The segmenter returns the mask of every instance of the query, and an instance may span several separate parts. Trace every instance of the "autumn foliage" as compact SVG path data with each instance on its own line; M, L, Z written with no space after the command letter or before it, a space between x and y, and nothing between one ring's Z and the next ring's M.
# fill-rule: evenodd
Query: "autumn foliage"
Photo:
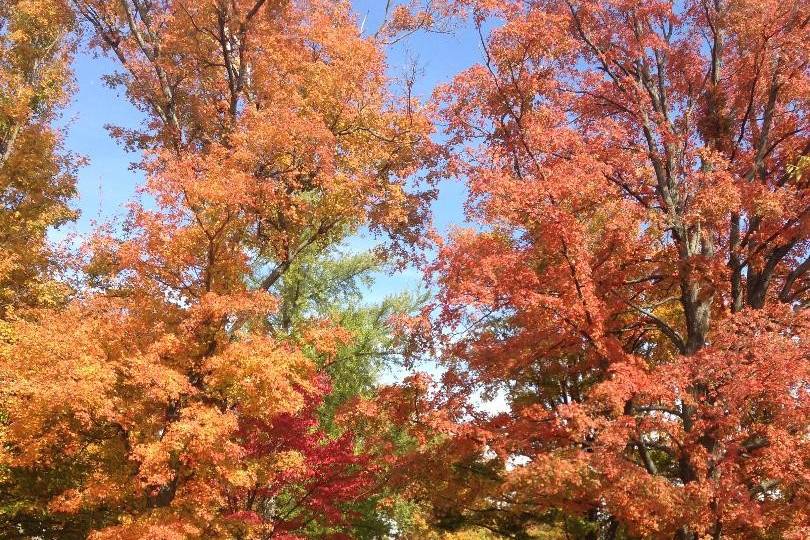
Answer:
M330 0L17 0L0 5L0 322L0 536L11 538L181 539L190 538L362 538L801 539L810 536L810 188L808 124L810 21L799 0L715 0L663 1L473 0L385 3L386 20L377 33L363 31L349 2ZM107 78L143 115L140 127L110 127L111 135L138 155L145 182L121 224L101 225L74 250L48 241L47 232L71 219L78 159L65 150L57 118L72 90L71 60L80 41L118 66ZM418 32L461 29L480 35L482 60L437 89L428 104L397 90L387 71L385 46ZM388 299L377 308L362 304L358 280L390 261L423 269L434 295L418 314L408 298ZM429 211L437 178L466 183L468 228L455 229L444 240L431 232ZM393 357L434 362L437 368L380 388L375 369ZM340 246L362 228L383 238L374 255L340 258Z
M54 280L56 252L45 241L46 231L74 217L69 200L75 193L75 169L80 161L63 148L63 134L52 122L71 95L72 81L69 66L76 40L71 32L75 26L75 19L65 3L59 0L20 0L0 4L0 188L2 192L0 255L0 311L6 314L18 307L57 304L66 291Z
M404 188L405 179L430 149L426 137L431 127L416 105L404 104L387 91L382 54L373 39L361 37L348 6L330 2L118 3L75 2L76 13L87 22L91 43L118 60L120 71L110 77L147 116L141 130L112 130L125 144L145 150L140 167L148 174L141 201L133 203L121 234L100 230L82 249L79 269L88 283L62 311L33 311L10 321L10 336L2 351L4 429L2 463L18 478L11 484L21 505L8 526L26 534L89 536L94 538L297 537L309 530L331 536L345 521L343 504L364 496L373 468L356 450L350 432L333 438L318 429L317 409L330 387L321 369L352 335L316 317L294 329L274 327L270 318L280 308L275 289L300 256L328 248L362 225L383 230L413 246L423 220L421 199ZM34 475L36 485L22 481Z
M484 48L484 60L437 91L451 135L445 172L468 179L470 216L481 228L454 232L430 270L439 286L437 332L448 369L437 395L423 391L422 423L432 423L444 437L428 440L413 466L434 467L457 456L442 490L426 488L437 522L453 527L477 524L513 538L532 538L540 525L554 523L588 538L805 538L810 532L808 477L808 245L810 191L807 184L808 22L799 2L571 2L553 1L468 2ZM473 403L481 397L502 397L507 411L486 416Z

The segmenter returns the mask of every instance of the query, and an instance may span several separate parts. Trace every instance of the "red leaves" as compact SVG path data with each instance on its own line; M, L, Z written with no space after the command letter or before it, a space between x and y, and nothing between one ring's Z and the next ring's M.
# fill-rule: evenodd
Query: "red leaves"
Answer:
M345 518L342 505L355 500L372 484L374 468L366 457L355 453L354 439L350 431L331 441L318 429L315 415L320 392L309 394L308 405L298 413L277 415L270 424L257 418L244 417L240 429L240 438L246 451L245 460L258 462L273 456L281 456L278 472L270 477L265 484L235 490L232 494L234 505L239 506L249 499L258 504L262 499L270 500L290 490L291 500L282 507L281 519L269 521L253 513L235 512L230 515L231 519L240 519L246 523L271 525L276 532L295 531L314 515L327 523L340 524Z
M775 20L763 20L766 5L652 2L552 2L475 2L478 23L491 16L496 27L485 39L485 62L459 75L438 93L449 128L448 172L465 177L469 190L468 213L479 228L455 233L431 269L438 287L436 334L444 337L443 357L450 370L444 392L422 416L456 418L456 426L442 425L436 461L455 459L443 473L460 493L476 483L459 469L472 460L493 466L499 477L472 501L466 499L455 509L469 523L495 528L507 524L526 533L552 508L583 517L606 516L628 534L658 539L680 534L748 538L766 529L789 537L807 526L808 467L806 291L789 280L807 272L807 186L793 182L808 145L804 94L808 87L807 63L795 60L808 36L795 17L797 4L773 6ZM506 392L506 411L490 417L478 412L454 416L457 411L474 411L480 392ZM473 433L488 433L482 445L470 447L460 442ZM441 495L423 494L445 512ZM487 511L494 500L499 512Z
M93 42L120 62L121 73L109 77L148 118L138 130L113 130L126 144L144 149L144 203L133 205L121 236L100 232L84 247L86 285L72 297L50 278L52 254L43 247L47 228L71 216L63 201L72 190L72 160L59 154L59 138L46 128L67 82L64 5L38 0L0 8L0 29L13 28L0 42L0 87L14 90L0 112L0 179L11 195L0 254L0 418L0 464L44 513L74 516L96 538L274 537L291 539L343 530L353 504L386 482L433 506L444 527L478 526L516 536L533 534L553 516L573 516L594 534L661 538L806 536L810 520L808 292L810 220L807 166L808 25L798 1L675 2L656 0L465 0L394 6L380 33L364 38L346 1L304 0L295 2L73 1L95 33ZM439 352L447 369L436 380L420 373L371 397L359 396L330 424L340 435L326 435L318 417L331 389L321 370L333 366L357 336L321 313L290 317L301 291L286 290L286 273L305 257L320 257L361 227L389 233L389 253L411 254L436 238L426 232L432 190L413 192L409 178L428 168L430 178L464 177L470 194L465 210L477 227L453 232L427 270L439 292L419 316L393 320L413 357ZM445 29L446 18L469 9L483 38L483 63L457 75L427 107L389 91L382 42L419 29ZM448 126L443 149L429 140L436 110ZM37 50L40 32L58 53ZM498 411L482 411L481 401L495 399Z
M107 81L122 88L147 119L137 130L113 130L126 144L146 151L140 165L148 178L119 235L100 231L85 248L87 285L64 311L30 313L31 321L4 321L0 369L2 405L2 465L22 473L59 475L47 493L32 494L54 511L91 517L74 519L100 538L155 538L300 536L308 526L341 531L347 518L345 507L369 488L375 469L359 451L352 431L333 426L342 435L333 438L321 431L318 414L329 387L319 370L355 337L322 312L276 323L279 304L293 301L278 293L286 273L304 257L318 258L359 228L368 227L405 240L409 251L424 241L425 212L432 193L411 190L407 180L434 152L428 111L410 100L406 103L390 92L380 40L363 37L348 3L319 0L300 2L111 2L81 0L72 4L93 30L92 42L119 62L120 70ZM55 85L64 81L61 72L52 74Z

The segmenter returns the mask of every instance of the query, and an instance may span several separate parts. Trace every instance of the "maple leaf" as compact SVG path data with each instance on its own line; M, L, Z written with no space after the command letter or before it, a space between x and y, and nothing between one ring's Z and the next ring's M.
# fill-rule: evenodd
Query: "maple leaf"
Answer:
M475 13L471 23L482 36L483 60L435 92L449 130L443 174L464 177L469 192L468 215L477 227L453 233L428 271L438 286L433 330L447 371L438 398L422 403L407 392L391 392L398 425L422 442L400 459L405 485L432 509L433 524L455 528L482 526L509 535L529 535L541 525L577 526L606 538L751 538L765 533L788 537L807 528L807 361L808 199L810 192L799 171L807 153L808 28L797 20L798 2L595 2L483 0L458 2ZM506 411L487 415L475 402L501 393Z

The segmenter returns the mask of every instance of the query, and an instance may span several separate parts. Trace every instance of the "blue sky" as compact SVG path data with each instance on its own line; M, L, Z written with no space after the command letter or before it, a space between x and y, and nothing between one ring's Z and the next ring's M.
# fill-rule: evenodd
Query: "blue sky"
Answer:
M138 125L142 116L126 99L121 90L108 88L102 81L102 76L115 70L117 65L111 60L83 50L77 57L74 67L78 89L64 119L68 126L67 145L69 150L89 158L89 164L80 170L78 186L79 195L75 204L82 213L77 223L65 227L54 235L55 240L71 233L84 234L91 230L94 222L101 223L121 217L125 212L124 205L134 197L136 188L144 179L139 172L130 170L129 165L139 157L128 153L110 136L104 126L109 124L127 127ZM427 98L437 85L447 81L456 73L480 60L481 54L477 35L468 29L450 34L420 33L412 36L388 48L388 69L392 78L401 76L411 61L415 60L423 71L414 89L420 97ZM440 195L434 206L434 221L440 232L463 222L464 187L458 182L446 182L441 185ZM379 277L369 296L372 301L391 293L418 287L421 275L414 269L407 269L395 275ZM367 33L377 29L382 19L385 2L381 0L353 0L354 8ZM350 245L354 248L372 245L372 239L355 238Z
M105 125L128 127L137 126L143 117L128 101L121 90L108 88L102 81L103 75L113 72L118 66L111 60L83 50L77 57L74 67L78 90L63 119L69 127L66 142L69 150L89 158L89 163L79 173L76 207L82 212L79 220L55 233L52 238L57 241L71 234L84 235L93 229L94 223L104 223L123 217L126 203L134 198L137 187L143 182L142 173L128 169L130 164L138 159L137 154L128 154L108 134ZM388 70L392 78L400 77L414 60L421 69L420 77L416 82L415 93L425 100L439 84L447 82L457 73L482 59L478 34L467 26L451 34L421 33L413 35L388 48ZM441 184L439 197L433 206L433 221L438 230L445 233L454 225L464 225L463 204L466 192L461 181L446 181ZM424 290L421 272L415 268L407 268L394 274L380 274L375 277L375 282L365 293L365 301L373 303L387 296L404 291ZM375 32L382 19L385 0L352 0L355 10L367 33ZM363 236L351 238L346 249L357 250L370 248L377 240ZM392 382L401 379L405 372L393 365L382 376L382 382ZM498 396L492 403L479 400L485 409L498 412L504 408L503 396ZM427 363L418 367L438 376L441 370L438 366Z

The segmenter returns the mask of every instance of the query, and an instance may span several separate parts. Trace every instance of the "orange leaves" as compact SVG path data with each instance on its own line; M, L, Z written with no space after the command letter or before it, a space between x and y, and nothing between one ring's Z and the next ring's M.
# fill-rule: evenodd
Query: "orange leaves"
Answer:
M640 468L630 469L622 466L621 475L611 479L613 483L607 491L607 503L616 517L622 522L629 524L629 530L646 538L668 538L681 522L689 520L692 516L682 516L692 508L708 503L708 497L691 497L689 501L684 500L683 492L661 477L652 477Z
M48 123L66 95L71 21L65 6L50 0L17 0L0 9L0 109L0 186L10 202L0 220L0 407L3 472L48 515L73 518L93 538L281 538L343 530L351 504L368 497L378 473L416 499L433 503L437 521L455 529L466 524L527 536L560 514L593 536L665 538L795 536L805 533L810 507L807 282L808 278L807 93L807 26L798 2L532 1L496 0L394 3L381 32L365 38L347 1L73 1L94 32L94 43L118 61L121 72L110 77L148 117L139 130L115 130L125 143L143 149L147 183L121 234L99 233L84 247L86 286L66 302L67 289L52 280L53 254L43 245L48 228L69 219L75 162ZM410 353L439 351L448 369L437 380L418 374L372 398L358 396L327 426L323 405L347 398L319 372L352 354L396 354L370 344L324 315L305 275L348 235L363 227L391 235L394 255L425 246L431 189L416 191L410 178L429 168L430 178L464 177L470 196L465 210L476 227L453 232L428 270L440 292L418 317L391 320L411 342ZM483 63L457 75L427 107L390 91L382 44L417 29L446 29L445 19L469 8L484 39ZM316 277L340 291L354 287L355 269L334 267ZM430 141L436 112L448 125L443 149ZM498 411L483 411L480 401L494 398ZM365 392L369 383L350 381L349 391Z
M0 249L4 263L0 272L0 317L7 318L15 308L56 305L62 302L68 289L55 281L57 250L48 244L46 235L51 227L58 227L76 216L68 201L75 193L76 169L83 161L65 150L62 131L53 122L72 91L70 63L76 40L71 31L75 22L71 11L62 0L11 0L0 5L0 189L4 200L0 214L0 228L3 232Z
M740 213L742 206L742 201L745 188L736 180L723 154L706 149L701 149L695 159L705 164L704 169L694 174L690 181L690 197L694 198L695 203L685 217L690 223L701 223L713 227L721 228L727 221L732 213Z
M241 456L241 448L231 440L238 428L238 419L235 414L200 404L193 404L180 410L178 419L169 426L159 439L134 449L133 459L139 463L139 480L143 486L165 486L176 475L183 474L183 469L174 470L171 460L176 458L182 466L194 471L198 480L204 480L217 473L217 467L230 468Z
M533 279L529 268L521 268L522 262L516 254L508 256L509 240L498 234L478 235L469 230L459 230L453 234L454 243L443 248L443 254L435 270L442 281L446 284L443 291L454 300L447 299L442 305L446 309L454 305L464 305L476 308L499 308L503 301L501 289L508 289L508 285Z
M394 44L405 36L420 30L433 31L445 31L452 26L453 17L459 13L459 4L451 0L410 0L399 4L391 2L387 4L385 10L385 21L377 33Z
M289 535L307 527L340 528L346 518L343 506L369 486L373 467L357 452L352 432L330 438L322 431L320 406L331 390L318 366L328 365L356 337L319 313L279 322L286 273L304 257L315 258L362 226L384 231L415 244L423 238L426 205L432 194L410 191L406 178L421 167L435 149L428 138L433 128L425 108L390 93L380 40L361 36L349 3L318 0L299 2L144 2L81 0L71 3L94 31L92 43L118 60L120 72L109 77L148 118L138 130L113 130L126 144L146 151L140 166L148 176L141 203L133 203L122 232L99 231L82 249L86 284L63 311L24 313L30 320L3 323L0 359L3 465L20 478L30 474L51 484L30 496L51 506L46 519L63 512L93 538L193 538ZM43 160L39 154L58 149L57 137L6 132L0 121L0 180L5 179L4 163L13 163L16 184L28 184L33 170L48 172L52 190L26 191L43 211L22 228L5 227L12 237L15 230L42 239L48 227L73 215L60 205L73 190L68 161ZM0 247L7 260L0 286L27 262L22 250ZM9 139L40 142L6 161ZM38 253L29 270L44 283L49 261ZM0 85L7 86L7 42L0 36ZM0 99L0 113L16 121L25 111ZM43 0L23 0L12 9L44 5ZM28 292L16 283L1 300ZM38 296L55 305L57 290ZM10 15L0 6L0 25ZM33 23L58 22L47 15ZM29 102L37 89L23 89ZM58 91L65 81L52 80Z
M149 538L157 540L186 540L190 538L200 538L201 532L200 528L185 520L169 518L158 513L150 519L145 519L129 522L119 526L110 527L91 533L89 537L92 540L139 540L145 538Z
M539 500L543 500L550 505L557 505L579 500L586 505L597 496L600 490L600 484L588 463L585 455L570 454L557 456L545 456L532 460L528 465L516 467L514 474L509 477L507 489L513 489L520 493L520 497L525 499L524 503L535 504Z
M152 173L149 190L168 211L176 206L182 190L201 227L213 233L216 223L229 218L242 233L261 256L283 260L294 256L303 244L326 245L345 232L366 223L415 240L413 228L422 226L425 193L402 194L406 177L421 165L432 144L426 139L433 127L417 103L401 103L387 88L379 42L360 36L348 4L316 1L281 5L245 2L225 6L210 2L192 6L183 0L171 11L154 7L142 14L128 2L119 10L92 0L78 2L84 16L94 25L100 43L119 58L128 72L114 81L126 86L133 100L154 116L145 131L124 135L141 145L162 150L146 166Z
M122 499L124 494L120 490L120 485L110 480L102 472L96 472L92 475L92 481L83 489L70 489L62 493L48 504L49 510L61 513L76 514L87 508L93 508L107 504L114 504Z
M116 416L114 405L110 400L117 376L114 364L109 364L104 345L96 338L109 328L109 323L93 316L84 316L77 308L62 316L42 314L42 320L35 322L16 321L10 326L11 339L3 344L0 356L0 378L3 382L1 392L9 420L4 435L4 460L7 465L45 466L56 459L74 456L82 451L82 433L91 432L97 424L109 421Z
M351 343L354 337L352 333L347 329L326 319L321 319L305 325L302 329L302 342L319 356L325 358L324 364L327 365L334 360L341 347Z
M431 269L439 288L435 334L443 338L444 387L430 403L444 413L468 412L441 433L487 433L486 445L455 454L455 465L487 461L501 477L474 502L499 501L497 514L478 509L466 499L455 510L469 523L494 524L527 534L552 509L581 517L608 538L620 531L649 538L710 535L747 539L765 529L791 535L806 525L806 515L797 509L806 494L807 428L806 287L793 282L807 275L807 189L798 179L807 148L805 105L807 70L800 57L808 31L796 20L797 5L714 4L657 2L506 2L474 1L477 29L485 34L482 64L470 68L436 93L449 128L446 174L463 177L469 189L468 214L478 228L453 234ZM489 416L480 410L479 395L505 393L504 412ZM558 491L543 485L546 476L572 488ZM588 489L577 489L577 471L587 471ZM456 477L463 491L478 479ZM503 486L540 486L534 499L530 490ZM426 497L444 509L444 500Z
M215 292L208 292L203 295L196 304L190 307L187 319L184 323L184 327L191 331L196 327L214 321L223 320L233 324L262 318L275 312L278 306L278 300L275 296L264 290L248 290L226 294L219 294Z
M311 380L314 375L314 366L301 352L283 344L264 338L255 338L231 344L218 353L205 360L203 369L208 375L208 383L213 393L230 403L238 406L242 414L268 421L280 413L296 414L303 406L306 391L310 389Z

